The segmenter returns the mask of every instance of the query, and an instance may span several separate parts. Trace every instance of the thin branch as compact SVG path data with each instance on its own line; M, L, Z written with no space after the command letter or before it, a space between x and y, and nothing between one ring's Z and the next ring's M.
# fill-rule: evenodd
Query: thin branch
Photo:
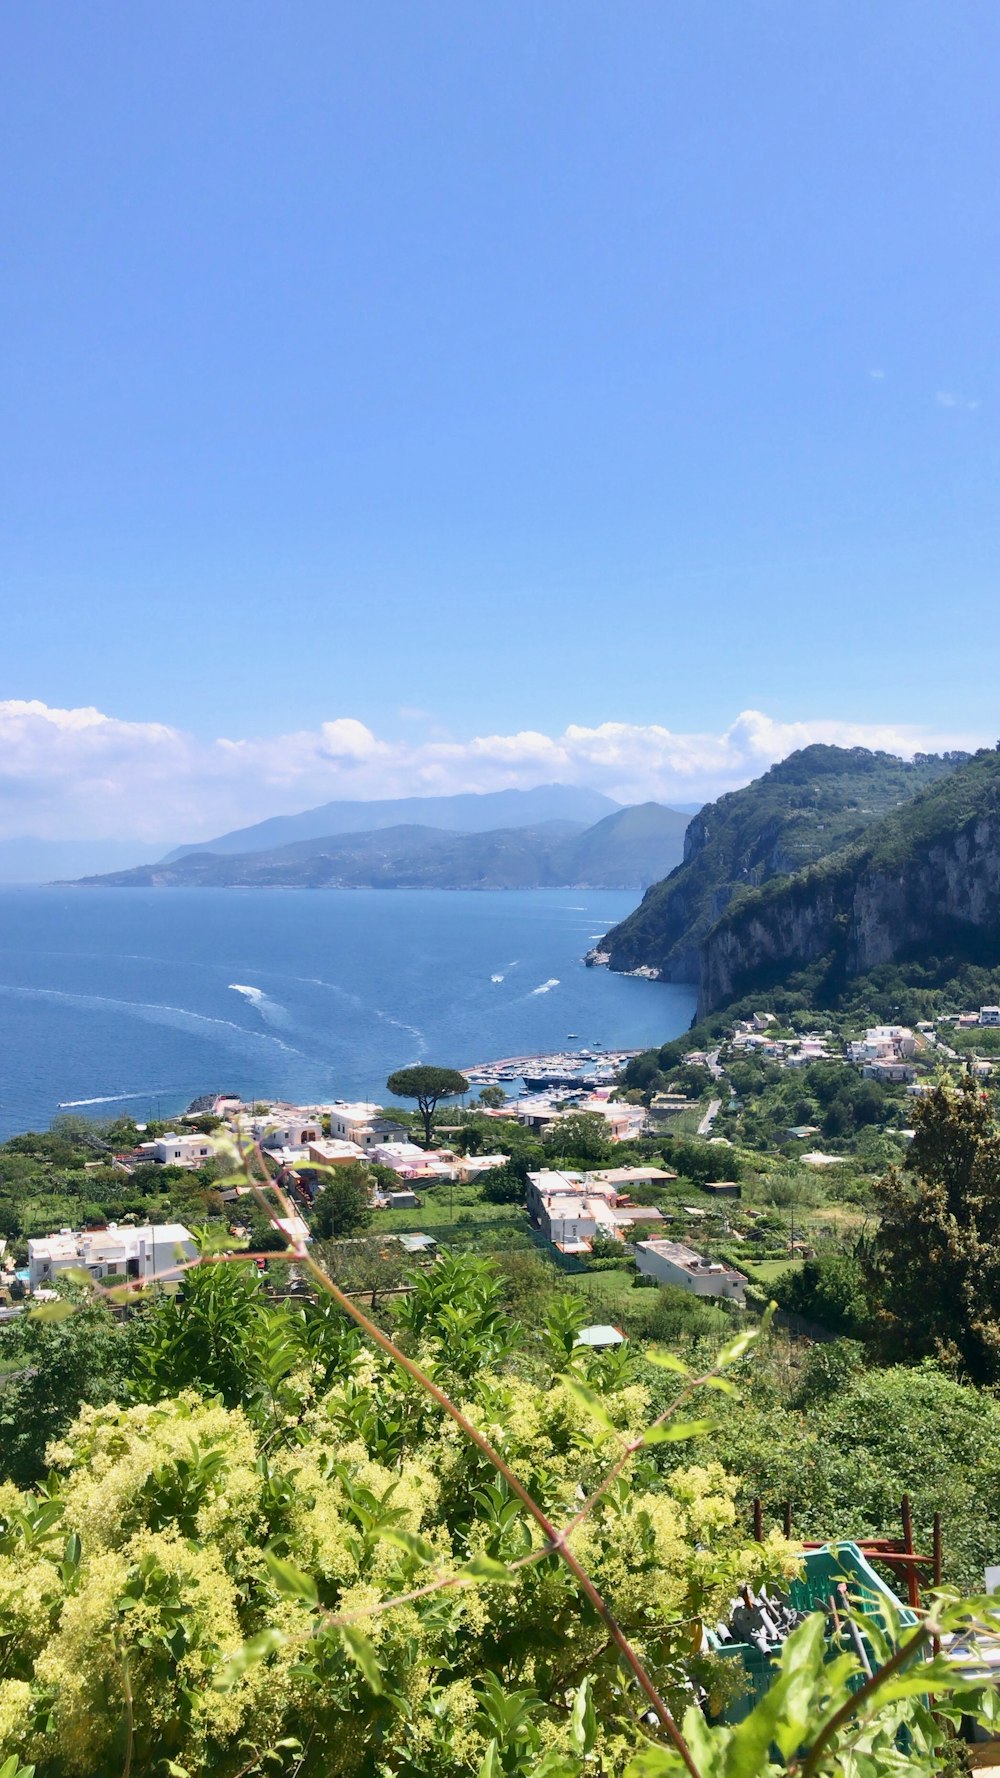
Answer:
M334 1299L358 1326L437 1403L504 1479L569 1569L583 1594L604 1623L623 1660L648 1699L660 1723L679 1754L691 1778L702 1777L676 1721L601 1593L567 1544L565 1533L560 1532L505 1460L434 1381L355 1305L304 1249L295 1245L285 1232L289 1251L311 1274L320 1288ZM276 1227L278 1221L267 1198L252 1177L245 1157L246 1177L257 1202ZM272 1186L281 1203L286 1203L281 1188Z
M926 1622L917 1627L913 1636L899 1646L887 1662L865 1681L857 1693L848 1696L821 1730L802 1765L798 1769L802 1778L813 1778L826 1749L839 1730L854 1716L858 1714L884 1684L896 1674L906 1663L931 1637L933 1627Z

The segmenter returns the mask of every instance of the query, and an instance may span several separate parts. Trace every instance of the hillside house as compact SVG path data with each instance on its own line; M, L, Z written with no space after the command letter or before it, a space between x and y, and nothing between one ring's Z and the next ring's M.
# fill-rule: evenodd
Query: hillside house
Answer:
M166 1274L176 1276L179 1263L196 1258L197 1250L190 1232L181 1224L120 1226L113 1223L103 1230L74 1232L66 1228L49 1237L28 1239L29 1284L32 1291L51 1286L59 1274L71 1269L85 1269L97 1282L139 1279L147 1282Z
M636 1243L636 1261L640 1273L685 1289L696 1295L718 1297L744 1304L747 1280L743 1274L722 1262L710 1260L683 1244L667 1240L654 1239Z
M194 1170L199 1169L214 1156L215 1148L212 1138L202 1135L169 1133L157 1139L140 1144L135 1152L137 1159Z
M330 1167L355 1163L365 1158L364 1150L354 1142L327 1138L308 1143L308 1159L316 1166Z
M862 1067L863 1078L869 1078L885 1084L905 1084L916 1080L916 1068L910 1063L894 1058L887 1058L865 1062Z
M656 1207L633 1205L610 1183L596 1174L584 1174L551 1170L528 1174L526 1197L529 1214L552 1244L564 1252L586 1252L595 1238L622 1240L633 1225L654 1223L663 1219Z
M407 1131L404 1126L381 1114L376 1107L364 1102L335 1102L328 1112L331 1138L353 1143L366 1152L386 1143L398 1142L407 1138Z

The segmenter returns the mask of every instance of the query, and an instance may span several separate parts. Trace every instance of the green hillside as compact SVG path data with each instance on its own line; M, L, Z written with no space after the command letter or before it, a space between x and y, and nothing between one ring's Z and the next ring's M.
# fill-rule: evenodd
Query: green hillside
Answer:
M700 946L735 896L776 878L785 877L861 839L870 827L952 774L967 755L919 756L909 763L888 754L816 744L792 754L753 783L706 806L688 825L684 860L671 875L648 890L639 908L606 936L600 947L610 953L612 968L626 970L642 965L656 967L667 980L696 982L700 979Z
M828 1001L845 991L854 979L888 970L907 981L909 965L938 987L969 967L988 971L1000 966L1000 751L984 749L906 806L887 815L866 836L811 867L736 896L705 937L699 952L701 1010L710 1011L758 987L788 984L807 970L815 999Z

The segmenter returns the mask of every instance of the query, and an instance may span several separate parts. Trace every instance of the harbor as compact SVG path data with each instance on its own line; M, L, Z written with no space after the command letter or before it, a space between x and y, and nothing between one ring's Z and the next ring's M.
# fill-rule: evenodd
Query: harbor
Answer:
M462 1071L473 1087L499 1086L506 1088L519 1088L530 1092L559 1088L590 1090L613 1085L627 1062L640 1052L635 1048L608 1050L596 1043L589 1047L509 1057L465 1067Z

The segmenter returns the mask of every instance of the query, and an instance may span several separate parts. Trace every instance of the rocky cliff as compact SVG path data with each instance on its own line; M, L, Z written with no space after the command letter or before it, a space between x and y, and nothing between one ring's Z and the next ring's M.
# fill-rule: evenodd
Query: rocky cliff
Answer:
M863 840L809 869L740 895L707 933L699 949L700 1013L707 1013L756 988L775 983L822 959L835 979L846 979L886 964L944 953L994 966L1000 964L1000 753L984 751L906 808L885 819Z
M702 979L702 949L707 937L732 904L749 891L797 871L861 839L873 825L955 771L968 755L923 756L910 763L883 753L818 745L797 751L753 783L706 806L688 825L682 863L663 881L651 887L634 913L605 936L600 946L616 970L651 968L670 981L697 983Z

